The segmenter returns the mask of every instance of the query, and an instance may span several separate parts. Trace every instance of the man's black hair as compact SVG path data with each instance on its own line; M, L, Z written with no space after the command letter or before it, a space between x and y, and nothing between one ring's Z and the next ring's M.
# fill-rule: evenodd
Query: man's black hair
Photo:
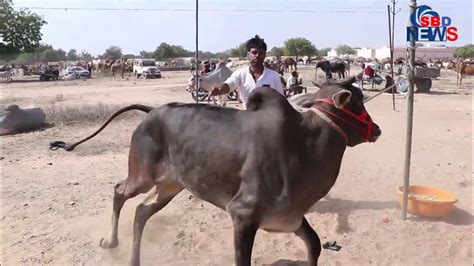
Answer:
M257 35L255 35L255 37L248 40L246 44L246 48L248 52L249 51L253 48L260 49L264 49L265 51L267 50L267 46L263 39L261 38Z

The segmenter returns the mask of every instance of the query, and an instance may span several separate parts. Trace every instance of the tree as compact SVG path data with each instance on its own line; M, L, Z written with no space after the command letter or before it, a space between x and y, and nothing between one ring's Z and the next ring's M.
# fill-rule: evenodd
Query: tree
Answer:
M269 51L269 55L274 56L279 59L280 57L284 55L284 49L279 47L274 47Z
M237 47L230 50L230 56L233 57L245 57L247 56L247 52L246 43L245 41L244 43L242 43L238 46Z
M57 56L58 54L59 61L63 60L67 60L66 52L64 51L65 50L60 49L56 50Z
M153 52L148 52L143 50L139 52L140 59L141 58L153 58Z
M48 49L48 50L43 51L40 56L40 61L45 62L49 62L60 61L60 58L59 54L56 50L52 49Z
M321 56L327 56L329 51L332 49L329 47L328 48L324 48L319 50L318 55Z
M102 57L107 60L116 60L122 58L122 51L120 47L116 46L111 46L107 49L106 49Z
M79 55L78 57L77 52L75 49L71 49L67 54L67 60L75 61L79 59Z
M185 49L181 46L176 45L172 45L162 42L156 49L153 53L153 58L157 59L158 60L162 60L162 61L170 58L183 57L194 56L194 52L189 51ZM203 51L199 51L200 54ZM145 51L142 52L146 53Z
M338 55L349 54L356 54L356 51L354 49L347 45L343 44L338 46L337 45L336 51Z
M121 57L126 60L135 58L136 56L133 54L126 54Z
M462 58L470 58L474 57L474 46L473 44L469 44L464 46L456 48L454 54Z
M174 57L184 57L188 56L193 53L189 51L188 51L181 46L172 45L171 47L172 47L174 55Z
M164 42L160 44L153 53L153 58L164 61L164 60L175 57L174 50L172 46Z
M16 59L11 62L12 63L16 65L24 65L33 63L35 61L32 53L21 53Z
M53 49L48 49L41 52L41 54L39 56L39 61L44 62L52 62L66 60L67 58L66 53L64 50L60 49L57 50Z
M308 40L304 38L290 38L284 42L284 50L286 55L294 55L298 58L300 56L312 56L316 54L317 54L317 50L313 44Z
M2 36L2 40L0 40L0 54L17 53L25 51L30 51L39 45L42 38L41 27L47 23L43 18L36 14L31 12L27 9L23 9L19 11L14 10L12 6L11 0L9 0L0 2L0 36Z
M84 50L82 50L79 56L79 57L81 60L90 61L94 58L93 57L91 54Z

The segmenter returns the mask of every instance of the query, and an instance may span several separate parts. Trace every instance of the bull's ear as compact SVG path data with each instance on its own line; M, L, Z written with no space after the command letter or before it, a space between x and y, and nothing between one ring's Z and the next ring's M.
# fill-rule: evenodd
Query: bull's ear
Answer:
M333 93L332 99L335 104L336 107L338 108L342 108L350 101L352 93L348 90L344 89L340 91L334 94Z

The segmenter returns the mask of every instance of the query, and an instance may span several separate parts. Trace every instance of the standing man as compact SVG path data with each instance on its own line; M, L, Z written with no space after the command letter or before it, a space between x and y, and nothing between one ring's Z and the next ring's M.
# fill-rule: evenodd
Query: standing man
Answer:
M211 92L211 96L225 94L236 89L239 91L239 94L245 108L250 94L254 89L259 87L268 86L276 90L282 95L284 95L283 87L281 81L281 76L276 72L264 66L264 61L266 56L267 46L263 39L262 40L257 34L255 37L247 41L246 46L248 54L248 60L250 61L250 65L237 70L219 87L215 87Z

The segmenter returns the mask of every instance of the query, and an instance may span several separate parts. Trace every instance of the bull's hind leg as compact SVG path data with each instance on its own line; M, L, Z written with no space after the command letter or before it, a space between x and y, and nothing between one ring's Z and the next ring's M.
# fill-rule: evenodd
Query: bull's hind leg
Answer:
M306 219L303 216L303 220L301 226L295 232L296 235L303 240L307 248L308 256L308 264L312 266L313 266L317 265L319 256L320 256L321 250L321 243L319 237L315 231L312 228Z
M135 216L133 230L133 242L132 255L131 259L130 264L135 266L140 264L140 249L143 230L146 223L149 218L164 207L183 189L182 185L178 183L171 182L169 183L161 183L157 184L156 189L153 193L149 194L147 198L143 202L137 206Z
M114 248L118 246L118 225L120 213L122 208L124 204L128 199L132 198L141 193L148 191L152 186L152 184L145 186L134 186L132 181L127 183L130 179L125 179L116 184L114 188L113 204L112 225L111 230L108 237L100 239L100 246L106 249L110 248Z

